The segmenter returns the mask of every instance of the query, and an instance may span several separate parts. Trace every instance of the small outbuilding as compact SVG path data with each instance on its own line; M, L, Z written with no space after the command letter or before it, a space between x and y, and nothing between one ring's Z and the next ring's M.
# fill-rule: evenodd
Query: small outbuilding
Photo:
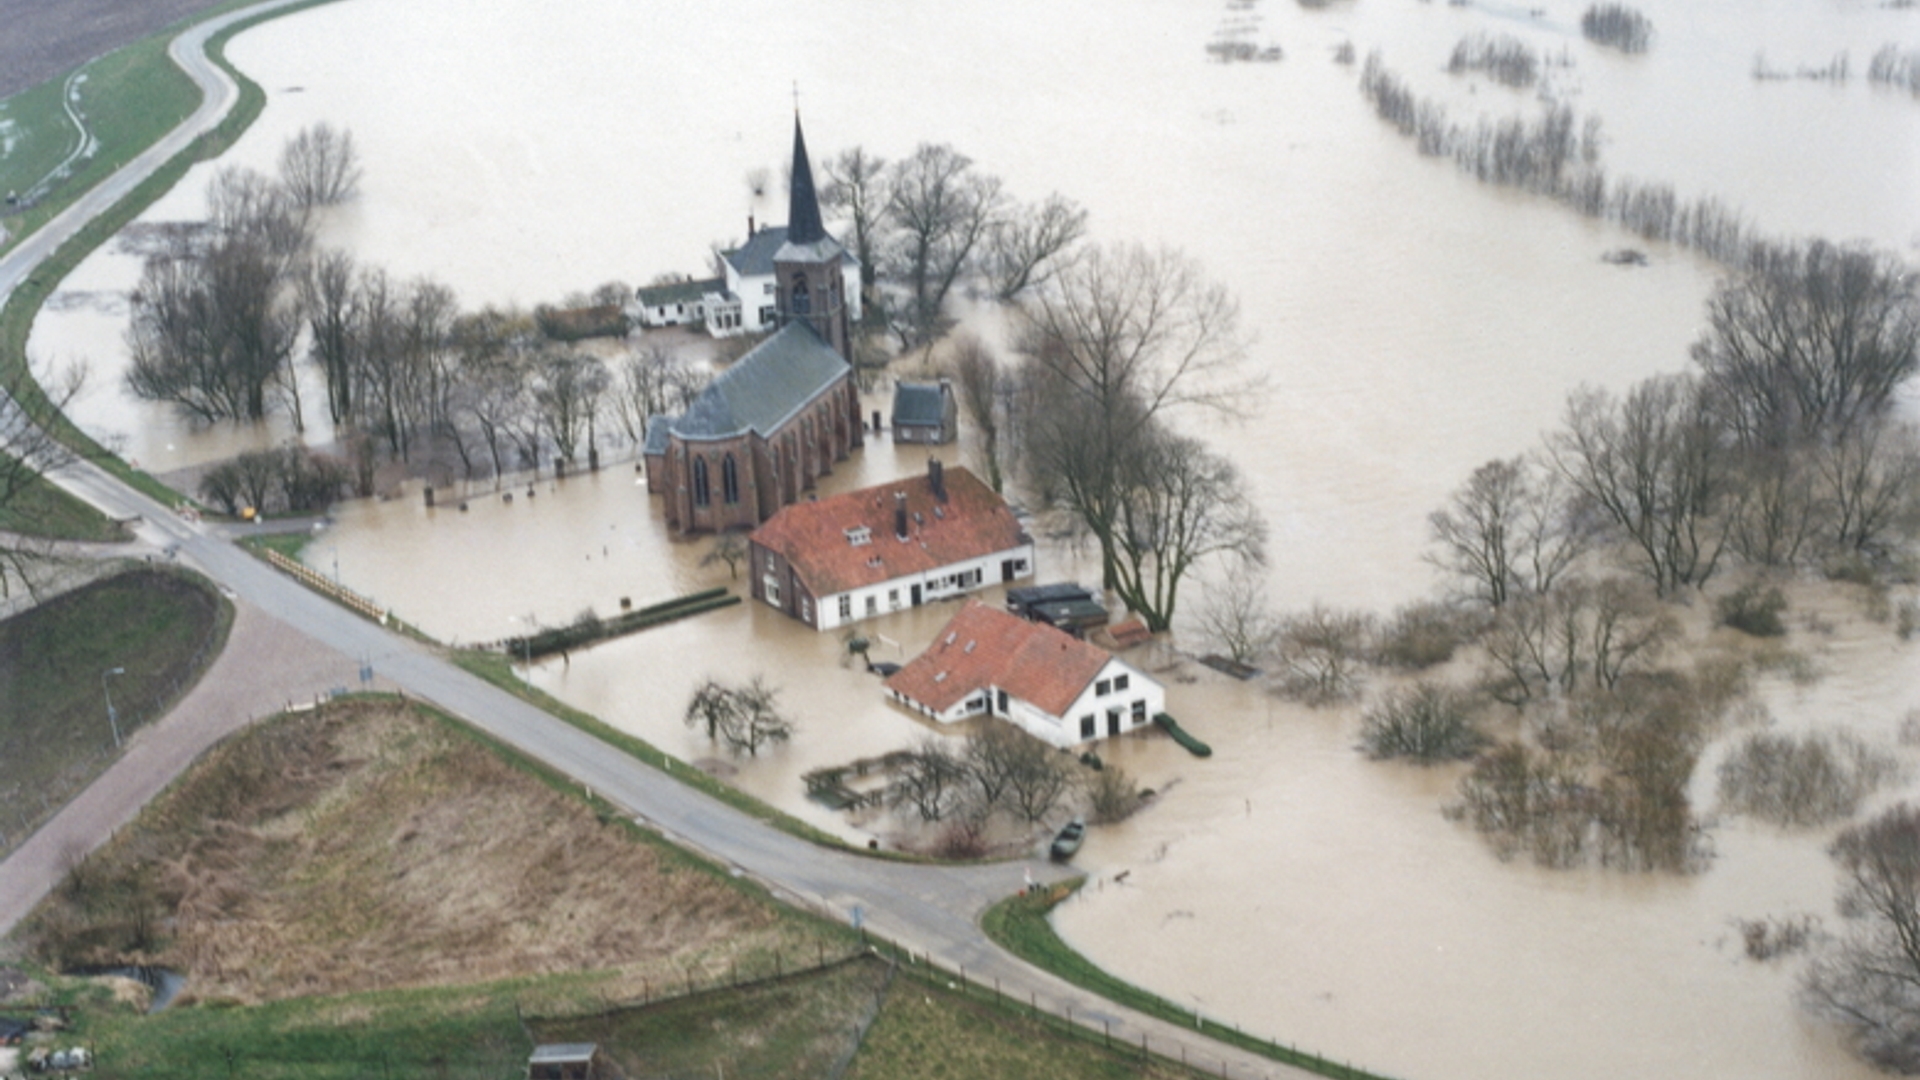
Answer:
M597 1044L591 1043L538 1044L529 1059L526 1080L598 1080L603 1074L603 1059Z
M898 443L931 444L947 444L957 438L957 404L951 380L943 377L936 383L897 382L895 388L892 409L891 429L893 438Z

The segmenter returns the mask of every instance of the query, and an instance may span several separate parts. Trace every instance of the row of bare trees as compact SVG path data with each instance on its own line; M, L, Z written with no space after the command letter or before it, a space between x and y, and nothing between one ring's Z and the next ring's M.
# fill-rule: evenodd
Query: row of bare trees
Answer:
M930 735L910 750L893 770L886 799L897 810L910 812L926 823L957 820L978 826L997 813L1005 813L1030 826L1044 820L1078 792L1084 791L1098 820L1117 820L1129 814L1139 801L1139 793L1122 769L1111 767L1084 771L1066 754L1007 723L991 721L955 746L953 740Z
M860 264L870 308L907 349L939 338L950 325L943 308L956 286L977 278L997 300L1008 302L1047 282L1085 235L1087 213L1058 192L1032 204L1012 199L1000 179L977 169L972 159L946 144L921 144L907 157L891 163L856 146L824 162L823 208L843 220Z

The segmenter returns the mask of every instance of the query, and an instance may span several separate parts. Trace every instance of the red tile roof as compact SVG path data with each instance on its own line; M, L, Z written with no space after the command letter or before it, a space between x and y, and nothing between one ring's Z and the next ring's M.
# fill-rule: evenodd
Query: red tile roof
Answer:
M886 687L937 712L946 711L980 689L992 686L1060 717L1113 657L1108 652L1044 624L1033 623L977 601L969 601L938 634L932 645L886 681Z
M963 466L944 469L947 502L938 502L925 475L784 507L750 536L753 543L782 555L819 598L1015 548L1032 542L1001 498ZM896 539L896 493L906 494L909 540ZM869 541L855 544L849 535L864 528Z

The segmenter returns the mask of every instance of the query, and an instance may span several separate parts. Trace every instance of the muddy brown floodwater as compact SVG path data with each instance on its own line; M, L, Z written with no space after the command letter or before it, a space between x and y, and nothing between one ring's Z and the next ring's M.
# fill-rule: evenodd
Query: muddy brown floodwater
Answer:
M403 278L432 274L469 304L545 301L604 282L702 270L710 246L785 214L777 198L753 195L749 174L782 175L795 83L817 161L855 143L894 159L923 141L951 142L1026 200L1058 190L1088 207L1096 240L1179 245L1240 298L1250 364L1271 386L1239 424L1182 418L1242 467L1272 528L1271 604L1295 610L1315 600L1384 610L1437 589L1422 561L1426 516L1479 462L1532 449L1578 383L1620 389L1650 374L1684 369L1717 268L1539 200L1478 185L1416 151L1372 116L1334 50L1349 41L1464 118L1533 112L1536 96L1444 73L1452 46L1469 33L1514 34L1546 55L1551 93L1602 120L1608 172L1724 199L1769 235L1867 241L1914 258L1920 223L1920 103L1864 82L1754 81L1755 55L1788 72L1848 52L1856 74L1884 43L1912 45L1920 15L1891 6L1799 0L1713 5L1647 0L1655 48L1634 58L1589 46L1576 30L1584 0L1507 4L1367 0L1315 10L1280 0L1212 4L1149 0L913 5L743 3L719 17L683 18L637 4L347 0L248 31L229 52L270 94L262 119L222 161L268 169L287 135L319 119L352 129L365 161L363 196L325 219L321 239ZM1105 968L1215 1017L1403 1077L1867 1077L1829 1028L1794 1007L1795 961L1745 961L1732 919L1831 913L1830 830L1785 832L1714 814L1710 748L1694 787L1716 858L1694 877L1549 870L1500 861L1441 813L1458 771L1371 764L1355 752L1355 710L1309 711L1201 669L1160 645L1139 659L1169 682L1169 708L1217 750L1203 762L1156 738L1126 738L1102 751L1162 794L1129 823L1094 830L1079 859L1097 881L1055 919L1063 935ZM698 543L671 543L628 462L563 482L517 480L511 505L488 485L427 511L418 494L344 507L304 557L444 639L475 643L724 581ZM881 701L876 679L840 664L840 644L749 603L535 666L538 684L693 763L716 754L679 722L687 692L703 676L767 675L801 725L793 742L722 766L742 788L859 842L888 823L846 821L803 799L805 769L905 746L929 729ZM138 276L137 255L103 250L82 266L34 328L36 353L91 361L97 376L80 420L163 474L293 436L285 422L201 432L119 390L126 293ZM1776 724L1849 728L1896 753L1893 726L1920 701L1920 655L1835 592L1802 593L1795 641L1826 673L1812 685L1767 681L1758 695ZM880 441L830 479L831 491L919 471L926 455ZM934 606L870 623L882 660L913 654L948 614ZM1208 63L1204 45L1232 22L1286 54L1272 65ZM201 217L205 166L145 217L148 222ZM1084 575L1075 552L1045 541L1044 577ZM997 312L969 308L967 322L1003 341ZM1645 267L1609 266L1602 253L1643 248Z

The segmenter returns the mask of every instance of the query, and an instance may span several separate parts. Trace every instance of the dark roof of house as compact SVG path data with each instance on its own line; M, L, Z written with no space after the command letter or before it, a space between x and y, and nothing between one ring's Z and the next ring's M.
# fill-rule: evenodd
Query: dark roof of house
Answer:
M963 466L943 470L947 501L937 499L925 475L784 507L750 536L753 543L783 556L817 598L828 596L1016 548L1032 542L1001 498ZM896 494L905 494L909 537L902 542L896 534Z
M685 412L667 423L672 433L686 439L715 439L739 435L751 430L763 436L770 435L798 409L844 380L852 369L804 320L795 320L771 335L712 381Z
M670 446L670 437L673 418L660 414L652 414L647 418L645 432L644 455L656 455L665 454Z
M813 176L799 117L796 110L790 184L790 206L788 220L788 239L795 245L811 245L827 238L821 216L815 189Z
M1064 600L1092 600L1092 591L1074 582L1055 582L1039 585L1014 587L1006 590L1005 597L1009 610L1043 603Z
M759 229L742 246L720 253L741 277L772 275L775 256L787 240L788 230L786 226L767 226Z
M892 410L892 423L921 426L941 427L945 421L946 392L941 384L898 382L895 387Z
M637 290L636 299L644 306L658 306L696 301L702 298L706 293L720 291L725 283L720 279L704 279L706 280L674 282L644 287Z
M932 645L885 682L886 688L939 713L947 710L983 688L996 687L1057 717L1064 713L1113 657L1108 652L1044 624L1032 623L979 602L970 600L936 637Z

